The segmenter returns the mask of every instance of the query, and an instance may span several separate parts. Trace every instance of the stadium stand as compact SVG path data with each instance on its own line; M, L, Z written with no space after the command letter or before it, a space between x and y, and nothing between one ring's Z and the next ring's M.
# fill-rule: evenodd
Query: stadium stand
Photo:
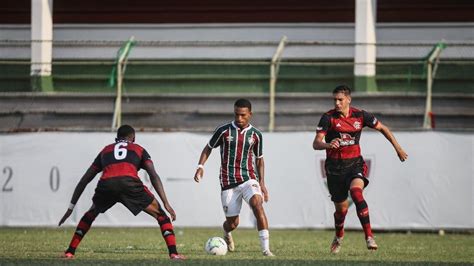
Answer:
M256 124L265 130L268 116L269 64L280 38L286 34L289 40L283 54L276 89L276 130L314 130L315 119L329 107L327 97L334 86L341 83L353 85L354 31L354 1L296 1L289 6L285 1L242 2L238 4L204 1L197 6L168 2L158 6L152 1L141 1L131 10L125 1L115 1L113 6L100 2L88 0L79 3L55 1L53 14L54 28L52 75L54 91L47 94L37 91L30 78L30 1L7 1L0 9L0 59L0 115L2 131L45 130L104 130L108 128L113 112L114 89L108 87L107 83L116 53L122 43L133 34L138 41L131 54L125 78L125 94L123 106L124 121L148 130L212 130L215 122L230 115L227 104L237 97L249 95L256 103ZM378 92L374 94L358 93L354 96L358 106L373 110L390 126L396 129L419 129L422 124L426 86L425 62L424 58L435 44L443 39L447 46L441 57L434 85L433 111L438 130L474 129L474 80L471 74L474 69L474 11L474 4L470 1L458 1L454 3L438 0L430 1L378 1L377 3L377 77Z

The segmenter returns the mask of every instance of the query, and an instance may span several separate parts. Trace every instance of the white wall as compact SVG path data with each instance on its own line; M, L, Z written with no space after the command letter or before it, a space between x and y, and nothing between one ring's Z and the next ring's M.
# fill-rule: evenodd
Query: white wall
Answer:
M474 133L410 132L396 132L396 136L409 155L409 161L400 163L393 149L380 133L372 131L364 131L361 142L363 155L371 161L370 184L364 193L370 208L372 227L379 229L429 229L446 228L473 229L473 165ZM102 147L114 140L114 133L25 133L0 135L0 226L55 226L66 209L76 184ZM333 208L320 167L325 152L312 150L311 146L314 134L310 132L295 133L264 133L264 154L266 162L266 181L271 199L265 206L271 228L333 228ZM224 218L220 203L220 190L218 180L219 163L216 149L205 167L205 179L199 184L193 183L192 178L199 155L211 134L175 133L137 133L137 143L142 144L150 153L161 176L169 199L177 214L176 226L220 226ZM154 226L156 222L145 214L134 217L124 206L116 205L104 215L99 216L95 224L105 226ZM98 177L87 187L66 225L75 226L83 214L91 205L91 200ZM249 208L244 206L241 216L241 226L250 227L254 224ZM352 205L346 224L350 228L361 228Z

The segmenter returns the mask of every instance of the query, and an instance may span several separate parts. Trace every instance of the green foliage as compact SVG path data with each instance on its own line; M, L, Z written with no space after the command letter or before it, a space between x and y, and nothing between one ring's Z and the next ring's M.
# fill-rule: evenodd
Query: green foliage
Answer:
M400 265L449 264L472 265L474 261L474 237L469 234L447 234L443 236L432 234L377 233L375 237L380 248L376 251L367 251L362 232L347 232L341 252L336 255L329 254L329 246L333 236L333 231L307 230L271 230L271 248L277 257L269 258L261 256L257 230L239 229L233 233L236 244L236 251L225 256L213 256L205 254L204 245L208 238L214 236L221 236L222 232L217 228L175 228L179 249L189 260L178 264L201 265L243 265L247 264L258 265L334 265L338 264L357 265L391 265L396 264ZM72 262L59 258L71 239L74 228L0 228L0 265L101 265L105 264L124 265L169 265L167 250L158 228L111 228L93 227L84 239L76 252L76 257Z

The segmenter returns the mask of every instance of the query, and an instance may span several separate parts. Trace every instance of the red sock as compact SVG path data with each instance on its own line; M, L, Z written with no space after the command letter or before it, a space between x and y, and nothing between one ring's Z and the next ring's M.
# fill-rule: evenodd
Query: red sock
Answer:
M167 215L163 215L158 217L158 223L159 223L162 234L168 248L169 252L169 254L178 254L176 247L176 240L175 235L173 230L173 226L168 216Z
M363 191L360 187L355 187L350 189L351 196L356 206L357 214L364 231L365 235L366 238L370 237L374 237L373 236L370 223L368 206L363 196Z
M76 249L85 235L87 233L96 217L98 217L91 211L87 211L81 219L77 227L69 246L66 252L74 254Z
M344 223L347 212L347 210L344 212L338 212L337 209L334 213L335 228L336 234L337 237L342 238L344 235Z

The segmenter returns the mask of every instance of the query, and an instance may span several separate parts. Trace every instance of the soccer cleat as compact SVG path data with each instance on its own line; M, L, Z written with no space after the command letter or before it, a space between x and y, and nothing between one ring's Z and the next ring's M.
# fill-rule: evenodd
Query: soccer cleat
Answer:
M225 234L224 237L224 239L227 245L228 251L233 252L235 249L234 242L231 234Z
M377 250L378 246L376 243L374 238L372 237L368 237L366 240L367 244L367 248L370 250Z
M74 259L75 255L69 252L64 252L61 257L65 259Z
M270 250L266 250L264 251L263 252L263 256L270 257L274 257L275 256Z
M184 260L186 259L185 256L184 256L180 254L170 254L170 259L173 260Z
M335 236L331 245L331 247L330 249L332 254L336 254L340 252L342 244L343 237L340 238L336 236Z

